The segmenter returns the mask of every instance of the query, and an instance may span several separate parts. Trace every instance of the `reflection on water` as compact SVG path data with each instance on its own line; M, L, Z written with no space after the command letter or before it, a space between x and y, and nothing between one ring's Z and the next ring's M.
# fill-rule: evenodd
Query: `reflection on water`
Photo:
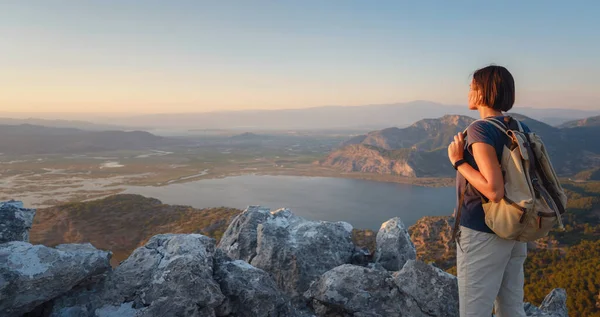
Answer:
M219 179L209 179L179 184L175 184L159 187L127 187L126 193L135 193L157 198L168 204L190 205L196 208L217 207L221 206L244 208L249 205L261 205L273 208L288 207L295 213L306 218L315 220L346 221L358 228L378 229L381 223L397 215L408 225L412 225L420 218L427 215L451 215L455 201L455 188L435 188L414 186L405 184L388 183L351 179L316 177L246 175Z

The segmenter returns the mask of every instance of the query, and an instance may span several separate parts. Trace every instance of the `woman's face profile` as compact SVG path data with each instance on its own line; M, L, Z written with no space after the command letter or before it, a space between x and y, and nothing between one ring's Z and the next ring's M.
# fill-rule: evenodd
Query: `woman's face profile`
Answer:
M480 98L480 94L478 90L477 91L476 86L473 80L472 80L470 84L470 87L468 95L468 108L471 110L477 110Z

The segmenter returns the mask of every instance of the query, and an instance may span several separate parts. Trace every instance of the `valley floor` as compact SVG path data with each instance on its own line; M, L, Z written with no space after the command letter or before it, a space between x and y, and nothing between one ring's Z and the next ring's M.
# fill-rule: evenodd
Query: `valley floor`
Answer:
M454 186L454 180L449 178L416 178L355 172L347 173L332 168L319 166L313 163L318 156L314 155L273 155L258 157L232 153L226 153L216 157L213 153L204 158L196 153L177 153L162 151L148 152L117 152L72 156L33 156L12 160L6 159L0 162L0 200L15 199L24 201L28 206L39 208L53 206L61 203L90 200L123 192L127 186L160 186L193 181L251 174L260 175L273 175L350 178L382 182L391 182L433 187Z

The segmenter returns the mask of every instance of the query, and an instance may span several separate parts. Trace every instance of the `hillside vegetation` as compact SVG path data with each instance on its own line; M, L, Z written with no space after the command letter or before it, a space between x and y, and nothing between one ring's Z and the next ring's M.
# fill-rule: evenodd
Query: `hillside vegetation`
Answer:
M164 233L200 233L219 240L233 217L242 211L236 209L223 207L219 208L197 209L188 206L170 205L164 204L159 200L138 195L121 194L98 200L85 202L72 203L38 210L30 234L30 239L32 243L54 246L63 243L82 243L89 242L99 249L111 250L113 254L112 264L117 264L128 257L131 252L154 235Z

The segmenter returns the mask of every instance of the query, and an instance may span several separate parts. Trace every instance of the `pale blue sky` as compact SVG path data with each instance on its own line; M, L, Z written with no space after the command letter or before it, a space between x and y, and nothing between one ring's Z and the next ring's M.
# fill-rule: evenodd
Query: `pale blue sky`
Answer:
M67 1L0 1L0 111L165 112L210 111L214 110L295 108L325 105L352 105L399 102L422 99L451 104L465 104L470 74L477 68L493 63L507 66L516 78L518 104L536 107L600 109L600 4L596 1L447 1L335 1L133 1L129 0Z

